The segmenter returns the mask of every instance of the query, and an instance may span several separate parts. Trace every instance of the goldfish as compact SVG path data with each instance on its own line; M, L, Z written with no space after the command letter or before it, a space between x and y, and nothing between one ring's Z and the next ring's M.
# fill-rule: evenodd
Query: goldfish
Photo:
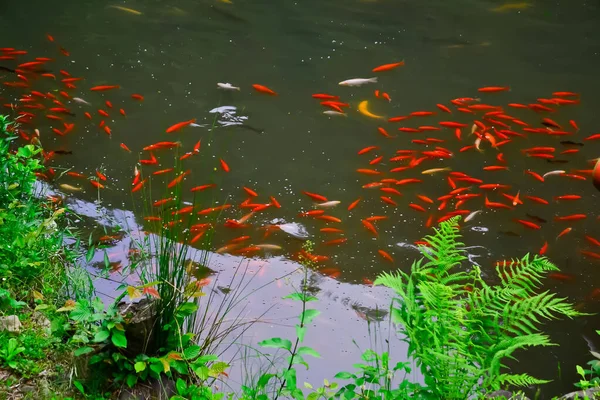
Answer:
M74 186L67 184L60 184L59 186L63 189L65 190L74 192L83 190L82 188Z
M134 9L117 5L109 5L108 7L120 10L134 15L142 15L142 12L139 11Z
M451 171L451 168L449 167L446 167L442 168L436 168L425 170L420 173L428 175L431 174L435 174L441 172L447 171Z
M372 113L368 110L368 100L363 100L365 101L360 102L358 106L358 111L362 114L368 117L376 119L383 119L383 117Z
M555 221L568 221L579 220L587 218L587 215L585 214L570 214L572 215L560 216L555 216Z
M195 123L196 119L190 119L192 120L183 121L175 124L166 129L166 133L171 133L181 129L186 126L191 125L189 124Z
M372 77L374 78L356 78L345 80L339 83L340 86L344 86L355 87L360 86L371 83L375 83L379 82L377 77Z
M390 254L383 250L378 250L378 252L381 256L382 257L386 260L390 262L394 262L394 260Z
M573 228L570 227L566 228L562 231L561 232L557 237L556 239L558 239L563 236L567 234L573 230L571 229Z
M319 194L304 191L301 192L306 195L315 201L323 202L327 202L328 200L326 197Z
M526 2L521 2L517 3L508 3L491 9L491 11L496 12L503 12L511 10L520 10L528 8L533 6L533 4Z
M527 220L515 219L516 222L518 222L528 228L537 230L542 228L541 227L541 226Z
M101 86L96 86L91 88L90 90L93 91L104 91L116 89L118 89L121 87L118 85L99 85Z
M358 154L361 155L376 149L379 147L377 146L369 146L364 148L360 150L359 150Z
M361 198L358 198L358 199L352 202L348 207L348 211L350 211L356 207L361 200Z
M177 142L161 141L163 142L158 142L154 144L144 147L143 150L148 151L150 151L160 149L169 149L181 146L181 142Z
M402 61L400 62L387 64L381 65L377 67L373 68L372 72L379 72L386 71L397 68L397 67L404 66L406 62Z
M258 84L253 84L252 87L257 91L261 93L264 93L269 95L276 96L277 94L276 92L265 86Z
M496 86L493 86L489 87L483 87L478 89L479 92L489 93L505 91L509 91L511 89L508 87Z

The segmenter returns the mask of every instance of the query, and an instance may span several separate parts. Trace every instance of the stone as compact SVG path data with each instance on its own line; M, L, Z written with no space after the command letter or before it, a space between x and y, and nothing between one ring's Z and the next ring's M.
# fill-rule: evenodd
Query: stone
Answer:
M557 400L572 400L579 399L577 400L588 399L596 399L600 397L600 388L590 388L592 389L583 390L570 393L557 398Z
M51 328L51 323L49 319L43 314L37 311L35 311L32 315L32 321L39 327L45 330L47 330Z
M8 316L0 317L0 331L7 331L13 333L19 333L22 327L22 325L19 319L16 315L10 315Z
M515 394L509 391L503 390L498 390L493 392L492 392L485 395L486 400L487 399L510 400L530 400L524 395L519 393Z

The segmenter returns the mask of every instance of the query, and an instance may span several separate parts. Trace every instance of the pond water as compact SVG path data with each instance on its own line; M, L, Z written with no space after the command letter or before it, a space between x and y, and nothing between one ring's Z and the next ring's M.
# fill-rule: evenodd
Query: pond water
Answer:
M510 210L485 208L483 196L468 200L461 209L484 211L463 228L464 239L474 260L490 278L496 261L538 252L547 241L546 255L569 277L565 280L549 280L547 286L589 313L600 311L595 289L600 287L600 261L580 251L600 252L584 236L600 238L596 207L599 196L586 172L577 172L588 180L549 175L542 184L524 171L590 170L598 148L597 141L583 139L600 131L594 115L600 105L597 65L600 58L600 6L594 2L552 2L510 3L480 0L432 1L375 0L281 1L205 0L103 2L72 0L23 2L7 0L0 4L0 31L3 46L29 51L16 61L0 59L0 65L11 68L40 56L56 59L43 65L58 78L37 77L28 89L1 86L2 103L10 103L28 90L50 91L63 90L61 69L84 79L67 92L92 104L65 101L75 116L62 116L76 127L63 137L53 134L51 128L64 129L63 121L47 120L38 109L34 121L46 150L66 150L73 154L57 155L48 162L56 169L69 168L91 177L98 168L109 178L100 192L82 179L66 175L55 183L79 186L85 190L69 194L72 203L89 210L99 195L105 209L144 227L143 212L131 213L140 193L130 194L133 169L140 158L149 158L141 148L160 141L181 141L178 150L156 150L159 166L143 166L146 174L173 166L174 154L183 155L202 139L201 152L181 162L190 172L181 185L193 202L192 186L215 183L216 187L203 192L202 202L240 204L246 197L244 185L259 193L258 203L266 203L272 195L283 207L271 207L252 216L251 227L242 230L219 227L215 234L215 248L243 234L257 245L265 232L257 229L270 223L301 222L316 245L315 253L329 257L318 280L323 312L309 341L325 355L306 375L313 383L346 367L353 356L359 357L352 340L368 346L365 310L389 305L390 292L367 285L379 272L408 267L417 254L411 244L429 232L425 222L434 214L434 221L454 209L454 203L440 211L438 198L449 193L448 171L422 175L422 170L445 167L491 183L509 184L511 188L489 191L473 187L472 193L487 193L491 201L511 203L499 193L520 194L524 203ZM516 367L555 381L543 388L545 396L571 389L576 366L590 359L588 343L597 343L598 317L548 323L545 328L560 346L524 354ZM569 136L529 133L496 150L484 139L480 151L458 149L474 143L470 125L484 113L462 114L449 100L463 97L482 98L462 105L492 104L535 128L542 128L541 118L552 118ZM301 242L279 232L267 240L284 248L271 257L261 252L252 262L268 265L257 279L266 281L293 271L296 267L289 257L300 249ZM294 306L280 301L281 308L250 333L254 339L292 333ZM414 169L391 173L391 169L408 163L388 161L399 150L432 150L436 145L449 149L454 155L449 159L430 158ZM507 107L508 103L532 104L559 91L581 92L580 103L567 105L551 104L552 113ZM297 215L315 207L303 191L317 193L342 203L326 212L343 220L339 224ZM263 290L247 305L254 317L290 290L274 284ZM346 116L327 116L313 93L330 93L349 103ZM396 179L415 178L423 181L396 187L402 195L361 187L370 182L392 177ZM458 142L452 129L414 133L398 131L399 127L437 126L440 121L467 123ZM556 147L555 162L524 154L523 149L537 146ZM230 271L239 264L239 257L217 255L215 270ZM389 218L377 223L378 238L365 229L360 219L379 214ZM358 87L338 86L340 80L378 76L378 82ZM322 227L341 227L346 243L325 246L327 241L341 236L319 232ZM417 111L436 111L434 116L416 117L397 123L386 119ZM370 72L375 66L405 60L405 65L383 73ZM167 135L164 130L176 123L193 119L198 123ZM165 184L153 184L150 193L153 201L165 197ZM273 97L253 90L252 84L266 85L279 94ZM227 218L239 218L248 211L236 207L223 212ZM477 89L486 86L510 87L510 91L479 93ZM120 89L92 93L89 88L99 85L120 85ZM554 221L555 216L587 214L584 220ZM356 110L365 99L371 113L385 118L372 118ZM524 219L540 225L540 230L529 230L514 219ZM360 167L385 172L375 177L356 173ZM229 82L242 90L226 91L217 88L217 82ZM3 82L19 81L10 71L0 71ZM579 200L553 200L557 195L581 195ZM506 165L509 170L483 171L483 166ZM170 173L154 178L168 184L176 175ZM527 195L547 199L548 206L526 199ZM452 116L436 108L438 102L452 108ZM112 130L110 137L98 125L102 119ZM391 102L374 95L375 89L389 94ZM378 149L359 156L358 150L375 145ZM394 258L393 264L379 256L382 249ZM363 200L349 213L346 207L359 197ZM381 126L395 138L385 138L377 131ZM433 138L428 147L411 141ZM223 172L219 159L224 159L232 171ZM130 97L134 92L144 95L143 103ZM426 213L408 207L411 203L425 207ZM382 195L397 203L397 207L381 201ZM104 109L111 115L104 119L96 110ZM560 144L566 140L585 144L581 146ZM416 196L434 198L433 206ZM381 163L368 164L378 156L385 156ZM573 231L556 239L567 226ZM405 348L397 346L398 356L401 360ZM512 123L511 128L521 133L522 126ZM557 154L573 147L579 152ZM129 248L126 239L116 247ZM568 123L575 120L578 132ZM503 152L504 164L496 158Z

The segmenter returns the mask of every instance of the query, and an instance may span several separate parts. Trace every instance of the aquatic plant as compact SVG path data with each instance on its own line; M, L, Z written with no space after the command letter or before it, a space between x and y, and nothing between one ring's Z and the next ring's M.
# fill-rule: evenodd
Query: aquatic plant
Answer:
M514 358L514 352L530 347L554 345L548 336L539 332L541 321L564 317L572 318L581 315L566 300L546 291L538 293L542 278L549 272L559 270L546 258L535 255L498 263L496 269L500 284L491 286L482 279L479 267L462 265L466 259L456 217L442 223L435 233L424 238L428 245L420 248L423 258L412 264L410 274L400 271L382 274L374 283L391 287L399 297L392 303L391 316L409 345L409 355L415 359L423 374L428 391L436 398L465 399L488 390L496 390L504 386L524 386L549 382L526 374L514 374L505 372L504 360Z

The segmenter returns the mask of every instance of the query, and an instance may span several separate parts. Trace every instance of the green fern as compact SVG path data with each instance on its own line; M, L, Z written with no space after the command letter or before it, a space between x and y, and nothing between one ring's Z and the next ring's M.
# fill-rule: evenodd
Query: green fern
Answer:
M522 258L499 263L495 268L499 278L499 285L489 285L482 279L480 267L462 264L467 260L458 226L459 216L442 223L425 240L427 245L420 248L423 258L412 263L409 274L402 271L381 274L374 283L391 287L398 296L392 305L392 317L409 344L409 355L414 358L425 378L425 382L433 398L466 399L489 390L496 390L506 385L523 386L548 382L525 374L510 374L503 372L506 368L502 361L514 358L515 351L534 346L553 346L548 337L540 333L539 326L543 321L564 317L572 318L581 315L566 300L546 291L537 293L546 274L559 269L545 257L527 255Z

